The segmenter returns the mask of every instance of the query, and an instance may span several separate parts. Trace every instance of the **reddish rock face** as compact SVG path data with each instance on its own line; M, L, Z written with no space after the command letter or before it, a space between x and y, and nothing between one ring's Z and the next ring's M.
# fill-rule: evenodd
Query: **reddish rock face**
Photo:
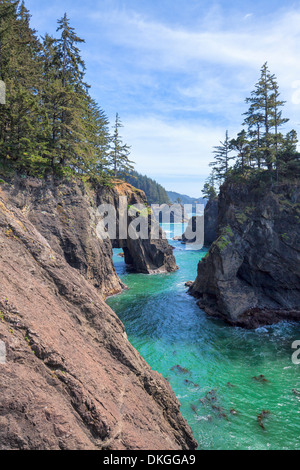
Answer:
M77 181L63 182L52 180L47 182L31 178L24 179L16 178L11 185L2 185L2 190L8 201L22 210L27 216L30 221L46 239L53 250L63 256L69 265L75 268L105 296L113 295L121 292L125 287L116 274L112 259L112 247L124 248L125 262L131 265L136 272L148 273L161 272L171 272L177 269L173 251L167 240L162 239L162 232L159 226L160 239L156 240L108 240L101 240L97 235L96 228L99 221L97 209L101 204L112 204L116 209L118 226L119 209L119 196L126 196L129 206L140 204L147 206L147 200L144 193L123 182L116 182L113 188L102 186L91 188ZM128 216L128 225L133 220Z
M129 207L141 205L145 212L144 217L145 221L148 226L148 239L133 239L129 236L125 239L120 240L116 239L113 243L114 248L123 248L125 259L125 263L131 266L136 272L147 274L172 272L178 269L175 258L173 254L173 247L170 246L167 240L163 238L163 232L157 220L153 217L144 192L136 189L124 182L117 182L114 188L109 188L101 187L96 190L98 204L110 204L117 209L117 233L119 230L119 223L120 213L118 209L119 203L119 197L126 197L127 203ZM127 224L128 228L136 217L128 211ZM151 239L151 227L158 235L157 239Z
M179 404L168 383L157 373L150 368L128 341L122 324L115 314L104 302L99 288L95 288L79 271L68 264L59 244L51 236L46 240L46 227L41 234L27 218L35 219L36 213L30 214L30 207L18 209L8 201L8 191L0 191L0 340L6 344L6 364L0 364L0 449L195 449L197 445L188 426L179 411ZM43 218L36 224L41 227Z

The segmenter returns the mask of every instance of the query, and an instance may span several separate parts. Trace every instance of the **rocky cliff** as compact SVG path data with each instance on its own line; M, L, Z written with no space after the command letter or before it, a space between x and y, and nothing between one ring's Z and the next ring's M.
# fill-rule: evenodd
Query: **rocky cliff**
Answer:
M112 242L114 247L123 249L125 257L125 263L131 266L137 272L148 274L171 272L178 270L172 248L164 237L158 221L153 217L144 192L136 189L124 182L119 182L111 189L102 187L97 190L97 199L98 205L103 204L109 204L117 208L117 238ZM147 225L147 238L143 238L133 239L129 233L125 240L118 237L119 231L120 210L119 201L119 197L126 197L127 211L127 226L134 222L135 218L138 217ZM151 239L151 229L158 234L158 238ZM135 211L133 206L140 207L141 210Z
M179 404L168 383L148 366L128 341L122 323L103 300L103 295L121 288L121 284L112 268L110 244L100 245L90 236L93 230L92 202L96 195L88 195L77 185L45 186L28 180L14 186L0 184L0 339L6 347L6 363L0 365L0 449L194 449L197 445L188 426L179 412ZM92 259L98 251L98 259Z
M125 183L120 183L111 188L104 186L92 188L77 181L57 182L52 179L46 182L32 178L19 178L14 179L11 183L2 185L2 190L5 194L8 201L23 211L27 216L29 220L47 240L53 250L65 257L68 264L79 270L82 275L106 296L121 292L123 286L116 274L112 259L112 247L124 248L127 263L132 265L137 272L150 273L158 271L163 272L171 272L177 269L176 263L172 249L166 240L162 240L162 234L160 230L160 239L151 241L145 240L121 240L103 240L98 237L96 231L99 220L97 209L100 204L110 203L114 206L118 215L119 196L123 195L128 198L128 205L141 204L147 206L147 201L144 193Z
M199 304L208 314L221 317L232 324L253 328L263 324L269 324L285 319L300 319L300 190L299 183L286 183L269 189L265 186L228 183L222 187L219 199L219 213L218 232L220 236L212 245L206 258L199 263L197 279L191 288L191 293L199 299Z
M204 242L204 246L209 247L218 237L217 233L218 225L218 198L215 198L208 201L205 207L204 212L204 240L202 240L202 236L200 237L202 242ZM190 218L188 218L188 225L184 234L183 235L174 237L174 240L180 241L184 244L194 243L195 239L193 235L199 227L203 228L203 223L202 216L193 216Z

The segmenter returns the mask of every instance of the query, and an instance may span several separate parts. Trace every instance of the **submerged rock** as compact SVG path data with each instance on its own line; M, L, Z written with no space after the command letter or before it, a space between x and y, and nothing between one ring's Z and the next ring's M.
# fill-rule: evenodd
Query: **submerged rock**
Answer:
M265 418L269 416L271 414L269 410L263 410L260 414L259 416L258 414L257 420L260 427L264 430L265 430L265 427L264 422Z
M177 371L181 373L188 374L190 374L190 371L186 368L183 367L179 365L177 365L173 367L172 366L171 371Z
M189 281L185 283L185 286L190 288L191 286L192 288L193 282L194 281Z
M254 380L261 383L267 383L268 381L265 377L264 375L259 375L258 377L254 376L256 377L253 377L253 381Z

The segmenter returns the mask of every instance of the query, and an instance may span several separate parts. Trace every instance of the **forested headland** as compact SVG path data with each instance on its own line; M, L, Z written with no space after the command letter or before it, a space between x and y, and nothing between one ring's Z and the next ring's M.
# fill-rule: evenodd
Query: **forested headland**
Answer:
M47 34L40 39L30 25L30 15L23 2L8 0L2 0L0 6L0 78L6 85L6 104L0 106L0 167L3 172L18 172L43 178L51 174L61 177L72 175L79 175L88 179L106 182L133 169L132 163L129 158L131 148L122 141L120 134L122 124L118 113L112 130L106 112L100 106L91 96L89 86L85 81L85 64L80 52L80 45L85 41L77 35L66 13L57 23L57 30L55 38Z
M145 192L148 200L149 204L172 204L164 187L152 179L135 171L129 171L124 177L125 181L137 188Z
M300 177L300 155L297 149L298 140L297 132L293 129L284 134L280 130L290 120L282 115L285 102L280 97L279 87L275 75L270 72L267 62L261 67L261 75L250 96L245 101L250 106L244 114L243 128L235 138L230 138L227 130L225 134L225 140L215 147L213 152L214 158L211 163L212 171L205 184L203 192L206 198L213 199L216 195L220 186L226 181L230 180L234 182L249 182L260 187L266 185L272 186L285 180L294 180Z

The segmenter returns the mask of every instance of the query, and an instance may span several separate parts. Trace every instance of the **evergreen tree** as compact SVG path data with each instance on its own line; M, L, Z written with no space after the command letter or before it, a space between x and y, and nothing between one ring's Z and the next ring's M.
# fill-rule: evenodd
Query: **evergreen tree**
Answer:
M41 139L40 118L41 108L39 98L39 91L42 79L41 72L40 45L35 32L29 27L30 15L23 2L19 6L19 2L4 2L1 6L0 14L1 20L1 76L6 85L6 106L1 106L0 113L1 120L0 129L1 160L5 163L9 161L17 168L29 171L30 167L35 165L35 161L38 157L42 144ZM5 25L3 28L3 18L5 18Z
M240 167L243 175L245 172L246 167L249 167L250 163L250 151L251 147L249 142L247 138L246 130L242 130L237 136L237 138L230 141L230 147L232 150L236 150L238 152L237 157L237 167Z
M295 130L290 130L292 131L288 132L283 140L283 143L279 151L278 156L278 171L282 174L286 176L296 177L300 178L300 155L297 149L298 138Z
M272 119L271 123L274 128L274 136L273 143L275 150L275 160L277 180L278 182L279 174L279 152L280 146L284 144L284 140L282 134L278 132L279 127L283 125L290 120L282 117L282 110L279 108L283 107L286 102L279 99L280 95L279 91L279 87L276 81L274 75L272 78L272 83L273 87L271 96L273 107Z
M43 125L47 146L45 152L45 157L47 160L49 170L53 173L59 165L61 153L60 141L61 129L61 109L63 97L63 93L61 80L59 77L59 69L58 52L56 46L56 40L47 34L43 39L43 47L42 51L43 57L43 81L42 100L45 111L45 117Z
M266 165L269 171L272 171L274 164L277 160L278 150L280 138L280 134L278 133L279 127L289 121L283 118L281 109L285 102L279 99L279 90L275 75L271 75L266 62L262 67L260 78L251 94L251 97L246 99L246 102L250 104L249 110L245 113L247 117L244 122L248 127L249 138L256 140L256 144L252 143L252 151L254 151L257 162L258 168L261 168L262 164Z
M228 135L228 131L226 131L225 142L220 142L219 146L214 147L214 161L210 165L213 169L216 179L221 182L225 180L229 173L230 167L230 161L234 158L230 156L232 150L230 146L229 136Z
M10 0L1 0L0 7L0 79L6 83L6 105L0 105L0 163L11 169L45 177L49 172L64 175L70 174L83 175L98 181L108 181L112 174L111 164L112 154L108 119L104 112L90 96L88 91L89 87L84 81L85 65L81 57L78 45L84 42L74 31L66 14L58 22L58 39L45 34L42 42L37 39L35 31L30 28L30 15L23 2ZM117 130L114 142L116 159L114 166L120 175L132 167L129 157L129 147L122 144L117 131L121 124L117 118L116 126Z
M83 169L84 173L89 174L92 178L96 178L102 180L107 180L112 174L109 158L111 138L109 131L109 122L105 113L94 100L87 96L87 116L85 121L88 151L90 155L83 163Z
M170 200L164 187L159 184L154 180L144 175L142 175L135 171L130 171L128 174L123 176L126 182L139 189L145 192L148 200L149 204L170 204Z
M205 182L202 192L204 196L204 198L208 200L212 200L216 198L217 196L217 194L215 186L215 177L214 172L212 172Z
M247 103L251 102L249 110L244 114L247 116L244 121L244 124L248 126L248 132L249 144L251 148L251 155L258 168L260 169L262 165L263 159L261 144L262 140L263 130L263 115L259 112L258 101L257 103L253 96L252 98L247 98L246 101Z
M130 148L127 144L123 144L122 138L121 138L119 130L123 127L122 123L120 120L118 113L117 112L114 128L114 132L112 138L112 147L110 155L111 156L111 160L113 171L115 177L122 175L126 175L128 172L133 170L133 162L129 160Z
M76 170L82 171L82 163L84 162L87 149L86 144L86 131L84 117L86 111L87 101L87 86L83 81L85 73L85 65L80 55L80 51L77 45L86 41L76 35L74 28L70 27L70 22L66 14L58 22L57 32L61 32L60 38L55 41L56 55L54 59L57 69L58 77L61 83L59 110L59 132L60 164L63 169L69 165Z
M5 76L5 69L6 69L9 56L9 52L11 45L11 41L12 37L11 33L12 29L12 25L16 22L17 14L17 8L19 1L3 0L0 4L0 80L4 80Z
M11 108L10 104L11 98L11 85L8 81L12 78L13 72L10 63L11 57L16 47L16 42L17 6L19 2L12 2L8 0L4 0L0 5L0 79L4 81L6 85L6 105L0 105L0 134L1 164L8 164L8 161L12 159L12 150L10 145L12 130Z

